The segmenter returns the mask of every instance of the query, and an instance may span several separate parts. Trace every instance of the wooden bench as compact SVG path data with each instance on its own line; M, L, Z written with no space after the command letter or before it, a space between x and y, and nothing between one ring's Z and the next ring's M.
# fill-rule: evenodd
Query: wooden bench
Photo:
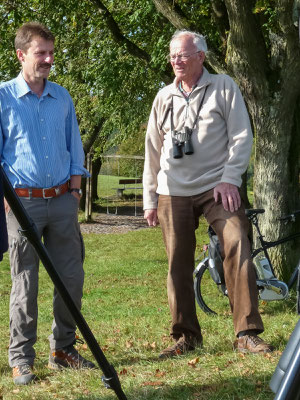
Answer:
M120 179L119 181L119 185L123 185L123 187L120 187L116 188L117 193L118 197L123 197L123 194L124 190L128 189L137 190L141 190L144 188L142 187L138 187L126 186L128 185L137 184L141 184L142 182L142 178L136 178L134 179Z

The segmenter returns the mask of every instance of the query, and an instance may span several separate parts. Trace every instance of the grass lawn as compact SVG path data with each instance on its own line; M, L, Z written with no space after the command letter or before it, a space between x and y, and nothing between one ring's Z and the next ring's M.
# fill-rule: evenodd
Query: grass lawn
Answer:
M127 184L122 196L117 195L117 188L124 188L124 184L119 184L119 179L135 179L135 177L114 176L110 175L98 175L98 193L99 199L95 203L93 207L99 211L106 212L108 209L110 213L114 213L117 209L117 213L121 213L124 209L127 214L130 209L133 216L136 210L138 214L142 215L142 197L143 191L141 188L143 184Z
M129 400L226 400L274 399L273 395L268 386L280 356L298 320L295 310L294 294L289 301L260 304L266 330L263 337L278 349L273 355L243 355L233 352L232 345L234 338L232 320L226 305L217 316L207 316L198 307L198 313L204 337L204 348L167 361L157 361L158 352L171 343L169 336L170 318L168 307L166 289L167 264L159 227L122 234L84 235L86 250L85 270L86 274L82 312L106 356L109 362L113 364L119 376L123 390ZM80 372L67 370L59 372L47 369L48 347L47 337L50 333L52 316L52 285L42 265L40 272L38 341L36 345L37 358L35 366L39 381L23 388L14 386L7 360L7 352L9 332L9 307L10 275L7 255L1 265L0 293L1 297L0 318L0 367L1 371L0 398L6 400L29 399L112 400L117 398L114 392L105 388L101 380L102 370ZM80 352L87 358L94 359L86 345L79 345ZM199 246L205 242L205 227L201 226L198 233Z

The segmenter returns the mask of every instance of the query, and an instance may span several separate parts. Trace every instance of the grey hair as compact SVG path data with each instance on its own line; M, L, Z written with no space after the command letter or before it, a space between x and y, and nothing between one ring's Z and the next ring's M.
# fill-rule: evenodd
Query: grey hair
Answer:
M177 30L173 35L171 39L170 44L170 46L172 42L177 39L184 36L192 36L193 38L193 43L199 51L207 52L207 46L206 41L204 36L195 32L186 30Z

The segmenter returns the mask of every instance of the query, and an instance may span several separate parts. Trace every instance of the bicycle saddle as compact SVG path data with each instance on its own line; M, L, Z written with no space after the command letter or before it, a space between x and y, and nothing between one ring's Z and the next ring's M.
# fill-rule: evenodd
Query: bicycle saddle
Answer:
M245 212L246 216L249 217L253 215L255 215L260 214L265 212L265 209L246 209Z

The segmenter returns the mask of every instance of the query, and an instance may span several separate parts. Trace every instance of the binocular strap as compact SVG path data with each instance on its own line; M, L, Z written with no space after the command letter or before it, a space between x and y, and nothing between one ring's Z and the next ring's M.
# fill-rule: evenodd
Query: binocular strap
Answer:
M206 86L205 89L204 93L198 108L196 116L193 123L192 127L190 128L191 132L193 131L195 127L201 110L204 100L205 96L208 86ZM173 94L172 97L170 109L170 119L171 133L173 137L174 131L174 116L173 112L174 108L173 103Z

